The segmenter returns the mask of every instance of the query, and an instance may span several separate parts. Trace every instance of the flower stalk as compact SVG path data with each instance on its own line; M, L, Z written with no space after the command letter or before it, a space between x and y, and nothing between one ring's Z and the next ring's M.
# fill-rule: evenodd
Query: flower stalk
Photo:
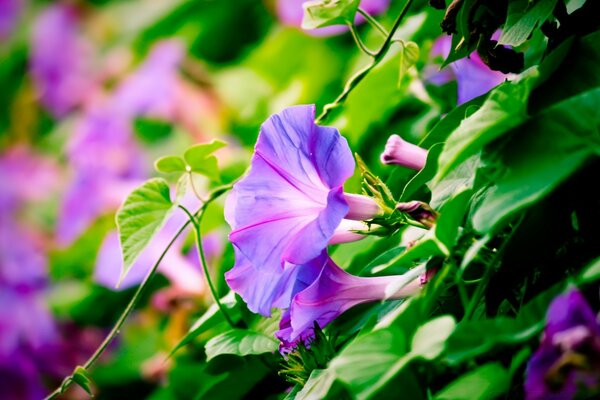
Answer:
M383 58L389 49L392 43L392 39L394 34L400 25L406 14L413 0L408 0L395 21L384 42L378 51L374 55L370 63L354 74L347 82L341 94L331 103L325 105L320 115L315 119L315 123L320 123L326 118L330 111L338 107L343 103L350 93L365 77L372 69L376 67Z

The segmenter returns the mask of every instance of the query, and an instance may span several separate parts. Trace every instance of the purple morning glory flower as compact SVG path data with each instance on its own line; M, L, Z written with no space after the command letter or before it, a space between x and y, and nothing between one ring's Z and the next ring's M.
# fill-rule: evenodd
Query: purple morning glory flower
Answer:
M302 23L304 13L303 4L308 0L277 0L276 5L277 16L283 24L291 26L300 27ZM376 15L382 13L387 10L390 0L361 0L360 7L370 14ZM311 30L305 31L314 36L327 36L336 35L347 31L349 29L345 26L330 26ZM364 18L358 14L355 21L358 24L364 22Z
M428 151L418 146L408 142L401 138L399 135L393 134L388 139L384 151L380 157L381 162L385 164L392 164L404 166L411 169L420 170L424 167L426 162Z
M38 17L34 23L31 47L30 69L42 102L54 116L60 117L83 103L91 94L95 86L92 68L92 46L82 35L78 25L79 21L78 10L73 5L62 3L57 3L46 8Z
M226 280L231 289L240 295L248 305L249 310L270 317L272 308L286 309L290 306L293 296L313 283L318 276L323 266L323 257L318 257L302 265L297 265L286 263L283 269L270 270L257 268L236 249L236 262L235 267L226 273Z
M250 173L234 186L226 201L225 216L232 229L229 238L236 248L236 266L226 274L226 278L232 288L242 295L250 309L266 316L270 315L270 310L282 295L289 292L296 266L307 264L319 256L333 237L344 217L370 219L379 213L379 208L374 206L374 201L358 195L344 195L342 184L353 174L355 164L347 142L335 128L314 125L314 105L292 107L272 116L262 125L255 148ZM255 271L269 283L270 290L256 291L246 288L240 280L246 271Z
M0 42L8 39L13 32L18 22L22 12L23 8L23 0L0 0Z
M442 85L452 80L456 80L458 89L457 105L459 105L469 101L474 98L486 93L513 75L509 74L504 74L500 72L491 70L480 58L477 52L473 52L468 58L457 60L441 71L432 72L428 73L426 79L430 82L436 85ZM451 45L451 36L441 36L434 44L432 50L432 55L435 56L447 57L450 51Z
M282 269L285 262L303 264L317 257L327 245L336 228L350 210L344 196L342 184L353 174L355 164L347 142L335 128L318 126L314 122L314 106L297 106L288 108L279 114L273 115L262 125L252 160L250 173L235 185L227 199L225 210L225 216L232 229L230 240L245 257L259 269L273 270Z
M528 363L526 374L525 391L528 399L561 399L574 398L579 389L584 389L600 391L600 325L596 316L585 299L579 291L573 289L568 292L555 298L548 309L546 327L540 346Z
M425 272L425 267L418 267L403 275L375 277L360 277L349 274L334 263L324 252L321 257L317 259L322 266L319 274L313 282L294 296L289 309L281 320L280 329L275 335L281 340L283 348L289 348L299 341L307 341L312 337L314 322L317 322L320 327L324 327L347 310L359 304L394 299L404 298L418 292L424 282Z

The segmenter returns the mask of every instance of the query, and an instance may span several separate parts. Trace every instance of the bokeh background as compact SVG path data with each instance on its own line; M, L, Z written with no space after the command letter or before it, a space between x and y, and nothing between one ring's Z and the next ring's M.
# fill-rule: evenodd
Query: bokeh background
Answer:
M224 184L231 181L245 171L261 123L271 114L289 105L315 103L318 110L338 95L348 77L368 61L343 27L309 32L301 31L302 0L118 0L60 1L0 0L0 386L2 399L33 399L43 397L95 350L182 219L171 221L140 259L119 289L115 288L122 264L113 215L129 191L148 178L157 175L152 162L160 156L180 153L190 145L218 138L229 145L217 152ZM190 232L168 254L148 294L94 370L94 390L102 399L141 398L163 399L255 396L267 387L285 390L286 384L275 376L264 380L266 368L249 364L236 373L205 371L205 364L194 363L194 346L169 359L167 355L186 333L192 321L211 304ZM439 65L448 50L438 25L444 13L427 6L427 1L417 1L396 36L419 44L417 66L403 72L399 58L400 45L394 45L385 60L350 94L342 111L336 109L326 122L339 128L350 144L374 171L390 180L406 172L381 166L379 156L389 135L395 133L416 142L439 118L460 103L483 93L504 80L504 76L481 67L475 56L460 68L455 65L440 71ZM232 250L226 239L228 228L222 217L222 203L213 203L203 223L209 265L222 294L226 294L223 272L232 266ZM387 28L404 3L393 0L363 1L363 5ZM358 29L368 47L377 48L382 40L376 31L362 24ZM194 182L198 193L206 193L212 184L199 175ZM537 35L526 53L526 65L540 58L535 46ZM359 251L349 244L343 254L333 254L340 263ZM84 391L74 386L63 398L86 398ZM470 82L460 82L460 72L469 74ZM357 188L358 178L348 184Z

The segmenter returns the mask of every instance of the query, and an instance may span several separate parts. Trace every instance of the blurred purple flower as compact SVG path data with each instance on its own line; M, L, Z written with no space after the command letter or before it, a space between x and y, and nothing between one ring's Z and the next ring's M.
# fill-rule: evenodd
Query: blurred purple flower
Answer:
M399 136L400 135L392 134L388 139L383 152L380 157L381 162L385 164L390 164L401 165L411 169L420 170L424 167L427 159L427 150L406 141Z
M277 16L283 24L291 26L301 27L304 13L303 4L309 0L276 0L276 8ZM361 0L360 7L367 12L374 15L382 13L387 10L390 0ZM347 31L349 29L345 26L329 26L327 27L305 31L309 34L315 36L327 36L336 35ZM364 22L364 17L357 15L355 23L359 24Z
M40 14L34 23L31 47L30 68L42 102L54 116L61 117L74 108L81 105L91 94L95 88L92 66L93 49L91 45L83 36L79 28L79 20L78 11L72 4L58 3L49 6Z
M6 40L10 37L18 23L18 22L23 10L24 0L0 0L0 43Z
M473 52L468 58L464 58L451 63L445 68L440 71L432 71L426 72L426 80L436 85L442 85L452 80L456 80L458 89L457 105L459 105L469 101L474 98L486 93L513 75L509 74L504 74L500 72L491 70L488 66L483 63L477 52ZM450 52L451 46L451 36L442 36L435 41L432 50L432 55L446 58Z
M313 335L314 321L323 328L347 310L359 304L407 297L420 291L421 287L424 282L425 270L424 266L418 267L403 275L374 277L358 277L348 273L335 264L324 252L318 260L321 264L320 273L309 286L295 294L288 312L285 313L276 336L281 340L282 348L287 349L292 347L299 341L308 341Z
M56 328L52 317L44 303L43 296L47 283L46 260L42 240L18 221L18 216L25 202L43 199L50 191L42 192L56 181L52 164L22 147L7 150L0 158L0 179L3 185L3 189L0 195L0 385L3 399L37 399L44 393L39 369L37 355L45 352L46 346L53 343L56 338Z
M70 243L80 235L101 215L116 210L128 193L144 179L148 177L147 162L142 151L133 134L132 127L135 118L150 116L171 120L175 114L177 67L183 56L183 49L178 41L163 41L155 45L146 59L137 70L119 85L112 96L103 103L89 106L68 144L67 153L75 173L62 203L57 232L59 243L66 245Z
M0 191L0 213L3 214L3 218L13 218L15 210L25 202L38 201L42 200L55 190L59 181L59 171L57 165L52 161L36 154L26 147L21 146L17 146L9 149L0 155L0 182L2 182L2 191Z
M568 292L555 298L548 309L546 328L540 346L528 363L526 374L525 389L528 399L561 399L574 398L580 389L600 391L600 325L596 316L585 299L579 291L573 289Z
M183 44L175 40L166 40L155 44L141 66L119 86L115 92L112 103L115 111L130 117L144 116L149 117L156 117L171 121L175 118L175 112L178 81L178 68L185 54Z

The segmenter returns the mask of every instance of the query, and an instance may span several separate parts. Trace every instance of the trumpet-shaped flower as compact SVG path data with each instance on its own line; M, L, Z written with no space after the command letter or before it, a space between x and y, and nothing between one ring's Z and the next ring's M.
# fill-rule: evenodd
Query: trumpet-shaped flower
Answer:
M322 259L318 257L303 265L286 264L284 269L276 269L270 270L257 268L236 249L236 264L234 268L226 273L226 280L231 289L240 295L247 304L250 310L265 316L270 316L272 308L286 309L290 306L293 296L313 283L320 273L323 265Z
M347 310L359 304L407 297L418 292L427 280L424 266L418 267L402 275L374 277L360 277L349 274L334 263L324 252L318 260L321 266L319 275L309 286L299 292L293 297L289 311L285 313L276 336L281 340L283 348L293 347L298 341L308 341L312 336L315 321L320 327L324 327Z
M335 128L318 126L314 122L314 105L290 107L279 114L273 115L263 124L256 144L250 172L246 177L236 184L227 199L225 210L226 219L232 228L230 239L242 255L257 269L274 273L283 272L285 263L302 265L317 257L327 245L335 230L350 210L344 195L342 185L353 173L355 164L346 141Z
M528 399L558 399L573 398L579 389L600 390L600 325L594 313L580 292L576 290L571 291L556 298L551 304L548 311L546 328L540 346L528 363L526 374L525 390Z
M232 229L230 240L236 248L236 265L225 276L231 288L242 296L252 311L268 316L272 308L288 308L293 295L298 292L300 286L308 286L320 272L319 258L328 243L359 240L358 234L354 233L342 222L344 218L357 219L371 219L381 211L374 201L363 196L344 194L342 185L353 173L355 164L346 141L335 128L318 126L314 122L314 105L290 107L270 118L262 125L249 174L235 185L226 201L225 216Z

